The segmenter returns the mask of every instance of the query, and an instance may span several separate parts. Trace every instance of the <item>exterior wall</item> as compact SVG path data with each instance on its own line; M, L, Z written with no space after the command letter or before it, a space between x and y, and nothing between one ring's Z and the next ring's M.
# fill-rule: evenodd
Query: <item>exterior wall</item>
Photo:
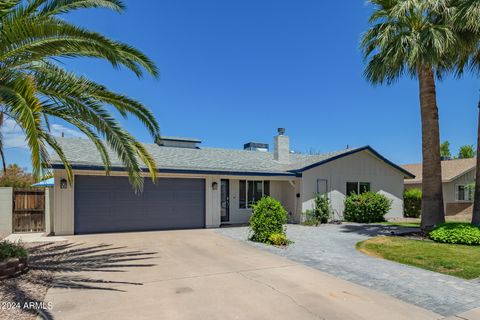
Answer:
M56 235L72 235L74 232L74 193L73 184L67 184L67 189L60 189L60 181L64 179L68 180L67 175L65 170L54 170L54 186L53 191L54 195L53 224L53 229L52 233Z
M54 201L54 195L53 188L45 188L45 234L48 235L52 232L54 227L53 224L53 219L54 213L53 215Z
M216 175L175 174L160 174L159 178L165 177L174 178L200 178L205 179L206 186L205 190L206 196L205 202L206 210L206 228L212 228L219 227L221 223L220 200L220 185L221 179L230 179L230 223L247 223L251 214L251 209L239 209L238 200L239 179L248 180L256 179L259 180L270 180L272 196L282 197L283 188L288 182L279 181L283 178L271 177L260 178L250 177L237 177ZM68 185L66 189L60 189L60 179L67 179L66 170L54 170L53 207L53 233L56 235L70 235L74 234L74 185ZM105 174L100 171L89 171L85 170L79 171L75 170L73 175L97 175L102 176ZM126 176L125 172L111 172L110 176ZM218 187L217 190L213 190L212 185L215 181ZM149 174L144 177L148 178Z
M473 201L456 201L456 186L460 184L463 185L467 185L475 182L475 171L471 170L453 180L453 181L447 183L443 183L443 191L445 210L445 214L448 216L463 216L467 219L471 218L473 207Z
M230 202L230 206L229 210L230 220L224 223L235 224L243 224L248 223L253 210L250 208L243 209L239 207L239 180L266 180L270 181L270 195L281 202L287 211L289 216L293 216L295 212L294 189L288 181L284 181L272 180L268 177L263 178L245 177L245 179L229 179L230 183L230 192L229 196Z
M7 236L12 233L13 207L13 188L9 187L0 187L0 239Z
M343 218L344 202L346 194L346 182L370 182L372 191L386 195L392 202L391 210L387 213L386 218L399 218L403 217L403 202L404 174L377 158L368 151L364 151L350 155L311 169L303 173L301 199L302 203L301 212L314 208L314 195L317 190L317 179L324 179L328 180L328 195L331 201L333 210L336 218Z

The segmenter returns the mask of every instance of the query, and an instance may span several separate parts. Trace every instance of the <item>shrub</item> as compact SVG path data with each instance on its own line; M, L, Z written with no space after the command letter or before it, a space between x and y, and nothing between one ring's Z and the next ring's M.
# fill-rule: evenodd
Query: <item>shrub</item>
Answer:
M384 195L372 192L367 192L358 195L354 193L345 198L345 206L344 217L346 221L365 223L380 222L385 221L384 216L391 208L391 201Z
M253 206L253 213L250 219L250 240L259 242L268 243L270 235L276 233L281 234L285 234L284 224L287 222L287 213L279 201L271 197L264 197L255 204Z
M404 195L404 216L406 217L417 218L419 217L421 213L422 199L422 193L421 189L417 188L412 188L414 189L405 190Z
M288 245L290 241L287 238L285 234L279 233L274 233L270 235L268 240L269 240L270 243L277 246L284 246Z
M7 259L14 258L26 258L27 256L27 250L19 243L14 243L6 241L0 241L0 261L9 260Z
M440 225L430 232L429 237L433 240L437 242L455 244L476 245L480 245L480 228L472 225L468 223L448 223Z
M303 222L300 224L307 226L316 226L320 223L319 222L315 214L314 210L306 210L303 214L304 218Z
M331 210L330 201L327 196L318 194L316 194L314 199L315 205L315 211L314 209L316 219L321 223L327 223L329 219L331 214Z

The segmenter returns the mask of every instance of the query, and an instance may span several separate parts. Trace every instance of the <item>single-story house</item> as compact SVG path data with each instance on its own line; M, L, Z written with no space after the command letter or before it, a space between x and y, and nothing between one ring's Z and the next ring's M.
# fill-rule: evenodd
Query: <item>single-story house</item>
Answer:
M443 195L446 216L471 216L473 207L473 188L475 181L475 176L476 158L468 159L454 159L441 161ZM415 175L415 179L407 179L404 181L406 189L417 188L422 188L422 163L402 165L402 167Z
M201 141L197 139L163 137L154 143L144 145L159 165L159 177L155 183L145 178L143 192L135 194L130 186L121 162L112 152L112 171L109 176L105 175L103 163L93 143L88 140L79 138L59 138L58 140L74 170L74 180L72 185L67 183L66 171L58 156L52 155L52 166L54 173L54 211L50 223L52 233L60 235L106 232L218 227L224 224L242 224L248 222L252 212L251 205L265 195L269 195L279 200L288 211L290 221L299 222L302 218L302 213L313 208L315 193L326 194L331 199L332 207L337 217L343 214L345 194L367 190L383 193L392 200L392 207L386 218L403 217L403 178L414 178L411 173L388 160L369 146L316 155L295 154L290 151L289 137L284 134L284 129L279 129L279 133L274 138L274 151L270 153L268 144L251 142L244 145L243 150L234 150L198 147ZM150 176L145 167L145 177Z

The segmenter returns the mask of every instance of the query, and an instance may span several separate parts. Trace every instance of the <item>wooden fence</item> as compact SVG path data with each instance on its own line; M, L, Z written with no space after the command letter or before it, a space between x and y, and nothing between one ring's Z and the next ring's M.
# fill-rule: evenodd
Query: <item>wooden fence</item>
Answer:
M13 189L13 232L41 232L45 231L45 189Z

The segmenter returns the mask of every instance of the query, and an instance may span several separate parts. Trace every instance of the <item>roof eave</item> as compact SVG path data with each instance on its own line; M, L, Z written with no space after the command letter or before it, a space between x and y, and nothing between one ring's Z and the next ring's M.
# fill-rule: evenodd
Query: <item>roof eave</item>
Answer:
M193 174L207 174L218 175L241 176L258 176L281 177L302 177L301 173L291 172L271 172L265 171L261 172L253 171L238 171L215 169L188 169L166 168L159 168L156 172L163 173ZM73 164L72 165L72 170L89 171L87 170L96 171L105 171L105 166L101 165ZM64 165L59 163L55 163L50 166L53 169L65 169ZM125 168L120 166L114 166L110 167L110 171L125 171ZM149 172L148 168L142 168L142 172Z

